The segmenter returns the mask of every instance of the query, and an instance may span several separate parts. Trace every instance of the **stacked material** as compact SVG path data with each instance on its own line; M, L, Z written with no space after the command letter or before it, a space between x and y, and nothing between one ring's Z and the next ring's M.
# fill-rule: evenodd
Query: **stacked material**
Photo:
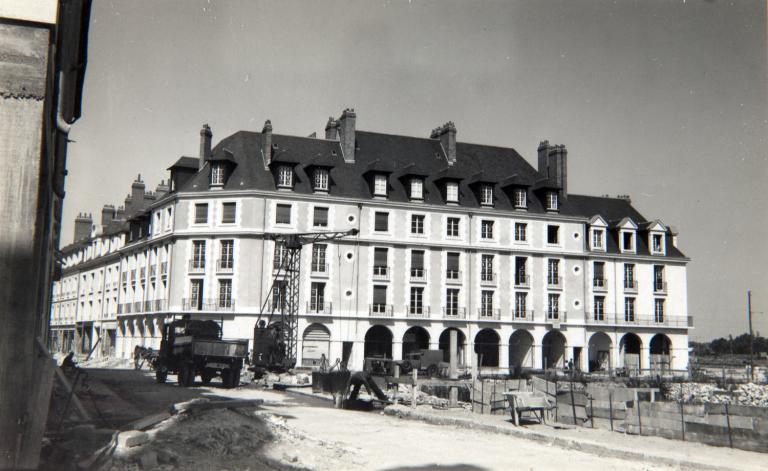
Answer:
M682 399L686 402L694 402L713 403L720 404L724 403L755 406L764 407L768 407L768 385L760 385L752 383L743 384L730 391L724 390L716 387L716 385L707 383L677 383L670 385L668 395L672 400L678 400Z

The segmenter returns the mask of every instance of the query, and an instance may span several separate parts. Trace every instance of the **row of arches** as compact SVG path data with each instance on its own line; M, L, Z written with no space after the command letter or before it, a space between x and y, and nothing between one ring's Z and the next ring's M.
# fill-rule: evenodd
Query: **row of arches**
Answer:
M509 367L548 368L564 367L566 363L567 339L559 330L551 330L542 339L540 361L534 364L534 339L530 331L516 330L509 336ZM622 365L627 369L655 368L669 368L671 345L670 339L665 334L656 334L650 341L651 365L643 365L641 358L643 343L640 337L633 333L627 333L619 340L619 353ZM475 335L473 351L478 355L478 364L482 367L499 367L501 339L496 329L485 328ZM367 330L364 339L364 357L378 357L393 358L394 336L388 326L374 325ZM329 357L330 331L321 324L311 324L304 332L303 355L305 365L311 364L323 354ZM601 371L616 367L612 364L611 353L613 342L605 332L596 332L588 339L588 371ZM402 358L412 352L430 348L431 337L427 330L419 326L412 326L402 335ZM457 331L459 364L467 365L467 340L465 334L459 329L453 327L444 329L438 340L438 348L444 352L445 361L448 361L450 336L451 331Z

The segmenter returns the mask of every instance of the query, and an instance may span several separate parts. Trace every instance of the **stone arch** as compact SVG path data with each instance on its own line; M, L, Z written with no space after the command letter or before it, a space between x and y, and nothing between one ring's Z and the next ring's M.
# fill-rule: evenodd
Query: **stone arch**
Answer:
M443 357L445 362L450 362L450 333L452 330L457 332L457 347L458 365L463 366L466 364L466 337L462 330L454 327L451 327L444 329L439 338L439 349L443 351Z
M408 328L403 335L402 342L402 358L406 358L406 355L410 353L419 351L421 349L429 349L430 336L426 329L420 326L413 326Z
M649 343L650 353L650 368L655 373L664 373L669 372L671 365L671 353L672 349L670 337L662 333L658 333L652 337Z
M558 330L551 330L542 338L542 366L544 369L551 368L565 368L565 353L567 341L564 335Z
M611 361L611 355L612 341L606 333L602 332L594 332L590 338L588 346L588 372L603 371L608 371L612 368Z
M499 367L499 352L500 338L497 332L494 329L486 328L479 331L475 338L475 353L477 353L479 357L479 366L484 367Z
M302 366L319 366L323 357L328 361L330 354L330 347L331 333L327 327L318 323L313 323L305 328L302 338Z
M392 347L393 335L389 328L382 325L374 325L366 331L364 342L364 358L377 357L392 358Z
M622 360L624 368L626 368L628 372L637 374L641 371L642 365L641 353L642 351L642 341L639 336L633 333L626 333L619 342L620 356Z
M534 364L533 349L534 339L529 331L522 329L517 329L511 335L509 341L509 362L510 370L525 368L533 368Z

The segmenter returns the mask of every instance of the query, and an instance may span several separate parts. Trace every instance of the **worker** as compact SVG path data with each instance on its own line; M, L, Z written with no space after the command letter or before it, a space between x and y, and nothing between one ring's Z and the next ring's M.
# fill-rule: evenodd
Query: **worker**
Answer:
M61 364L61 369L66 373L73 371L77 368L76 363L74 359L74 352L70 351L68 355L64 358Z

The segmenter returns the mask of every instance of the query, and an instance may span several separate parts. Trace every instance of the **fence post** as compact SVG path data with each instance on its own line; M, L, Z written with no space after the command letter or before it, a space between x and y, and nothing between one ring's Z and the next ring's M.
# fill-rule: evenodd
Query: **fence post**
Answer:
M730 421L729 412L728 402L725 402L725 409L727 426L729 443L730 448L733 448L732 433Z
M416 408L417 402L417 384L418 372L418 368L413 368L412 377L413 382L412 387L412 408Z
M481 385L481 415L484 414L484 398L485 400L484 391L484 383L483 379L480 379Z
M573 386L573 382L572 375L569 386L572 409L573 419L573 424L577 426L576 417L576 412L574 395Z
M685 441L685 430L684 411L684 407L682 399L680 402L681 424L682 440Z
M609 409L610 427L611 431L614 431L613 421L613 417L612 396L612 391L613 390L609 389Z
M639 434L642 435L642 424L640 408L640 403L639 399L636 394L635 397L635 405L637 409L638 426L639 430Z
M593 403L593 399L590 395L589 398L590 408L590 412L589 416L590 420L591 428L595 428L594 420Z

